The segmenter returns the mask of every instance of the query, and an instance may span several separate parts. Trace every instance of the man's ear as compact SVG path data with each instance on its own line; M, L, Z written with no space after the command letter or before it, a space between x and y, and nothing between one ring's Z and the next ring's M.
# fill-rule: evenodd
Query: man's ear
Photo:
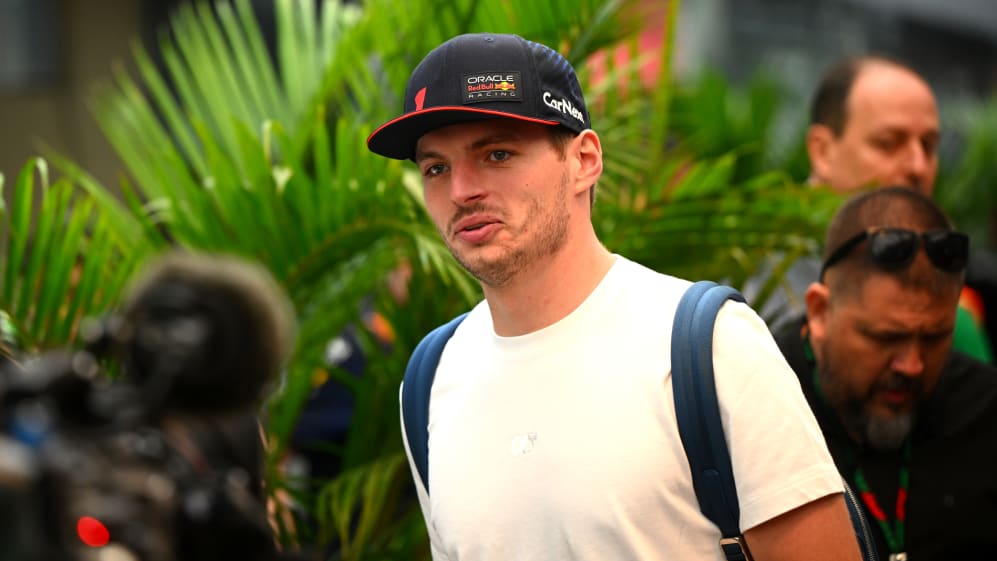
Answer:
M806 147L811 167L810 181L818 183L825 183L830 175L832 167L832 155L835 137L833 132L828 126L821 124L811 124L808 129L806 136Z
M603 168L603 164L601 142L596 132L590 129L581 132L574 140L570 156L574 158L574 164L576 168L575 194L586 192L597 182L601 175Z
M807 321L810 336L814 342L823 341L826 336L828 328L828 317L830 305L829 301L830 295L829 287L825 284L820 282L815 282L810 284L805 293L805 301L807 312Z

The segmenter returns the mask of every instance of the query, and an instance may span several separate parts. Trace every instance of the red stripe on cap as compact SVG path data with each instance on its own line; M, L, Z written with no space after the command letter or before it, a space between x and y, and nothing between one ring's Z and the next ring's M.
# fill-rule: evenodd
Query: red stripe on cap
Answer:
M402 115L383 124L376 129L368 136L367 140L368 146L373 138L389 127L413 117L420 116L435 112L447 111L451 111L484 114L530 122L551 126L562 125L557 121L524 116L516 114L493 110L469 108L458 106L439 106L416 112L412 112Z
M423 86L416 94L414 98L416 111L421 111L423 110L426 93L427 88Z

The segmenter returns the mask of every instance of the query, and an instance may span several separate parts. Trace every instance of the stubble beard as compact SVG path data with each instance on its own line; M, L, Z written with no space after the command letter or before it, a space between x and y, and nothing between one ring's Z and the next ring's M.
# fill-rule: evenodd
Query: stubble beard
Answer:
M568 209L568 177L562 173L556 192L553 206L545 211L543 201L537 196L531 197L523 225L534 232L522 243L492 259L486 259L473 251L463 255L457 251L446 236L448 248L457 261L483 285L494 288L499 288L507 285L522 271L530 266L555 255L565 244L568 237L569 214ZM481 208L469 208L470 213L488 208L482 204Z
M833 360L829 360L831 354L825 348L823 365L818 366L818 375L823 393L829 403L831 403L848 433L854 438L858 438L876 451L885 452L894 452L899 450L909 436L914 424L916 408L910 411L896 413L890 417L884 417L871 413L869 405L873 392L881 386L879 382L871 388L869 394L863 396L855 395L840 381L843 377ZM890 384L898 382L897 378L904 378L898 374L891 374ZM902 383L911 383L905 379Z

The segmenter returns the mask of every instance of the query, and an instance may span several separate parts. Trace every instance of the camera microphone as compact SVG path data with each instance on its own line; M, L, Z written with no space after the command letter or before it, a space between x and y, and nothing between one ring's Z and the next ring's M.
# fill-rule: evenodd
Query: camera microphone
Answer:
M128 292L120 312L110 327L126 380L139 386L149 405L157 409L199 414L226 413L254 408L272 388L292 344L294 324L290 303L273 278L264 268L231 256L177 252L154 261Z

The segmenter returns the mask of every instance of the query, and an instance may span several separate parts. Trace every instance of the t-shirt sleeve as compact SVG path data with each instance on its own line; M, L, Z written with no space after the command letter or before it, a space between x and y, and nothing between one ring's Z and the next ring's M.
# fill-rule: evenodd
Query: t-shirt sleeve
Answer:
M740 505L740 522L742 532L784 513L827 495L843 492L843 485L815 418L802 392L799 381L782 355L764 322L751 308L743 304L730 302L721 307L714 335L714 366L722 420L727 437Z

